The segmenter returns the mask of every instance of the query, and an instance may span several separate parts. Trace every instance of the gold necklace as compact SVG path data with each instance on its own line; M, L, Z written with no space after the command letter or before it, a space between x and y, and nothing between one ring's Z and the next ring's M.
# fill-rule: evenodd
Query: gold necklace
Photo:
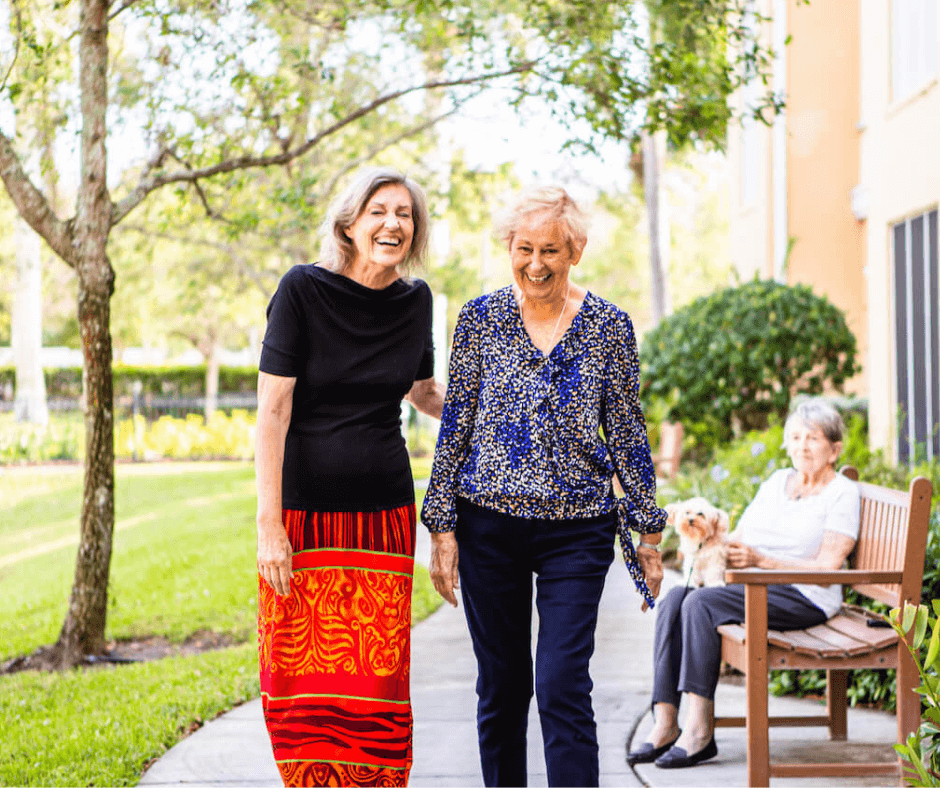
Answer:
M570 293L571 284L569 278L565 297L553 330L548 347L550 349L544 354L547 358L554 346L555 342L555 338L563 316L566 310ZM520 297L518 301L518 305L521 319L524 326L523 311L523 303L520 292Z

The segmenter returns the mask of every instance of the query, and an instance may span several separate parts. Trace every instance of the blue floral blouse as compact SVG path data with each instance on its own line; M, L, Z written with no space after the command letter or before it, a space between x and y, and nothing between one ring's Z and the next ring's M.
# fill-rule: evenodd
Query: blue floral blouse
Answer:
M616 510L622 553L637 588L652 608L653 602L638 564L629 530L647 533L663 531L667 514L655 502L655 474L639 397L639 363L633 326L626 312L589 292L569 328L547 357L534 345L524 328L511 286L469 301L461 311L455 329L445 401L432 472L420 519L432 533L455 529L457 496L481 506L522 518L564 519L602 515ZM611 478L616 471L626 494L620 501L613 496Z

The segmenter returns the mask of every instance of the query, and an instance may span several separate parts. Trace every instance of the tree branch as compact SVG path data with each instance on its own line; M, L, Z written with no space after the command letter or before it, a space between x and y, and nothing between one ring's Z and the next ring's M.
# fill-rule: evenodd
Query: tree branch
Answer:
M12 0L10 7L11 21L16 28L16 33L13 37L14 43L14 51L8 68L0 81L0 90L3 90L6 86L7 81L12 73L18 58L20 47L20 39L22 31L22 20L21 13L16 0Z
M108 16L108 21L111 21L121 13L137 3L140 0L125 0L118 9L112 12Z
M186 245L199 246L223 253L236 265L242 275L265 295L272 293L277 283L277 279L267 279L250 265L247 259L239 250L238 246L201 238L194 238L183 234L179 235L150 228L135 224L126 224L123 229L137 232L147 237L165 240Z
M365 153L348 163L337 172L330 180L327 187L321 193L327 195L331 194L339 180L349 172L373 158L381 152L393 146L430 128L446 118L456 113L459 105L448 111L440 114L424 122L408 128L398 135L374 146Z
M260 168L285 164L307 153L324 139L388 103L417 91L476 84L532 70L536 61L529 61L503 71L449 80L437 80L413 86L382 95L332 124L295 148L276 155L266 156L244 156L220 162L211 166L193 170L189 169L158 175L145 175L134 190L119 202L112 205L111 226L116 225L146 198L149 193L166 185L179 182L191 182L214 175L252 168Z
M366 153L347 163L331 177L326 187L318 192L316 200L328 199L336 187L337 183L344 175L370 160L383 151L422 132L457 112L463 102L459 102L455 107L428 120L405 129L401 133L370 148ZM308 251L299 249L283 242L286 236L291 234L290 230L280 228L275 232L266 232L256 229L251 232L259 238L275 242L276 246L294 258L301 256L308 257ZM233 222L222 214L211 209L203 192L196 181L198 193L209 219L231 225ZM190 243L200 243L224 250L236 257L233 246L181 238L165 235L164 237L175 240L184 240ZM270 283L263 283L243 264L243 272L266 294L272 289ZM145 230L138 225L131 225L129 229L159 235ZM174 156L183 166L187 165Z
M73 230L73 220L63 221L58 218L47 200L31 181L22 166L9 138L0 131L0 176L19 214L47 243L62 260L72 267L76 267L77 255L74 245Z

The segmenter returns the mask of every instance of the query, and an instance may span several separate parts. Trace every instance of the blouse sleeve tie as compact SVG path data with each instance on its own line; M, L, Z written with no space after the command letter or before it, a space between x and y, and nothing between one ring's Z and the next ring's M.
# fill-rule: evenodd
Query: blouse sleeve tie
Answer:
M654 533L663 530L663 524L651 524L648 530L642 527L638 529L637 518L633 512L630 502L624 498L618 500L616 510L618 521L618 531L623 555L627 569L633 580L638 593L642 596L651 609L655 607L655 601L646 583L645 578L639 563L630 533L631 529L637 529L644 533Z

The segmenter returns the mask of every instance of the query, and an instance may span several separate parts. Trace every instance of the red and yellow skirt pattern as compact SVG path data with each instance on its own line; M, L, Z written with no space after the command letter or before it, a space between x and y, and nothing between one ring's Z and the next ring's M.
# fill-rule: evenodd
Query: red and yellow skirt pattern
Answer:
M308 512L284 509L283 520L294 551L291 595L281 598L259 577L259 654L262 703L276 761L285 786L406 786L412 762L412 715L410 699L410 647L411 603L416 516L414 503L389 510L373 512Z

